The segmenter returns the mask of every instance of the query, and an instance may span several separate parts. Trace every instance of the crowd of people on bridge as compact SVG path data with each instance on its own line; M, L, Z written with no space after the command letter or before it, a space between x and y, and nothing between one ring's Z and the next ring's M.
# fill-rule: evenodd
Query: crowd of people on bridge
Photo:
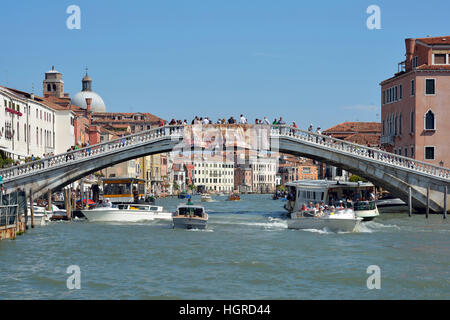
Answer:
M187 119L182 120L178 120L173 118L168 122L160 119L159 124L160 127L167 125L174 126L180 125L180 126L189 124L193 125L197 125L199 124L203 125L214 124L249 124L249 122L245 116L242 113L237 120L231 115L228 119L224 118L218 118L215 123L207 116L203 117L195 116L189 123ZM271 122L265 115L263 119L256 118L253 124L268 125L287 125L287 124L282 117L276 118ZM299 128L294 120L291 125L293 128ZM320 134L320 127L318 127L319 132ZM311 123L310 129L312 129L312 125Z

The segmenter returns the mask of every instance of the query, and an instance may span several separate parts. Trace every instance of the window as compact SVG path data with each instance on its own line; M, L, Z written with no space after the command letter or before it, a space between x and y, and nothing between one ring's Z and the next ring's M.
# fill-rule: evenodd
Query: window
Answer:
M27 139L27 126L28 125L24 124L24 140L26 143Z
M411 148L411 157L414 157L414 146L411 146L410 150Z
M396 113L394 120L394 135L397 136L398 132L397 119L397 115Z
M435 93L435 79L425 79L425 94L428 95L434 95Z
M410 127L410 133L414 133L415 128L414 123L415 125L415 115L414 111L411 112Z
M406 146L404 149L404 156L407 157L408 155L408 150Z
M434 57L434 64L446 64L446 56L448 55L444 54L435 54L433 55Z
M414 96L415 94L415 80L411 80L411 96Z
M384 105L386 102L386 93L384 90L382 93L382 99Z
M398 99L398 88L396 85L394 88L394 101L397 101Z
M403 85L399 85L399 100L403 99L402 98L403 93L402 90L403 92L402 86Z
M49 84L47 84L47 91L51 91L51 85Z
M425 130L435 130L435 118L434 114L430 109L425 115Z
M425 160L434 160L435 148L434 146L426 146L425 149Z
M399 118L399 135L403 134L402 133L402 116L400 113Z
M412 67L415 68L418 66L418 58L416 55L412 60Z
M19 135L20 131L19 122L17 124L17 139L19 142L20 138L20 133Z

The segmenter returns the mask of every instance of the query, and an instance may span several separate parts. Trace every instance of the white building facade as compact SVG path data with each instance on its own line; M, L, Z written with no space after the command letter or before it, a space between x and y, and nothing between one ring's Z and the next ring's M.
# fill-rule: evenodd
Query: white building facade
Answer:
M23 160L27 157L43 157L44 154L56 153L56 139L71 139L70 134L74 132L73 127L65 125L60 127L62 131L57 132L56 127L56 111L45 104L38 98L31 94L8 88L0 87L0 104L3 110L0 111L0 149L9 157L16 160ZM73 145L73 138L71 142Z
M225 159L219 160L206 159L202 161L194 161L194 183L197 187L204 186L204 191L215 191L232 192L234 189L234 161L228 161Z
M249 159L250 167L252 170L253 180L252 178L253 187L252 185L253 192L260 193L273 193L276 189L277 181L276 177L277 175L277 171L278 159L274 157L252 157Z

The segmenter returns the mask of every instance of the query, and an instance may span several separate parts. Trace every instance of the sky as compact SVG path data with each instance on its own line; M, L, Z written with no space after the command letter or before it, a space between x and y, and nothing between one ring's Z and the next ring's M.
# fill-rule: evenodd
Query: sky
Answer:
M243 114L252 122L265 116L272 120L281 116L289 124L296 121L300 128L307 128L310 123L325 129L345 121L380 121L380 82L397 72L397 64L403 60L405 52L404 38L450 35L450 2L432 0L360 1L240 0L102 1L62 0L24 1L2 1L0 12L0 84L40 95L45 72L53 66L62 73L66 91L72 96L81 90L81 81L87 66L93 82L93 90L102 96L109 112L149 112L168 120L173 118L190 120L196 115L215 119ZM371 16L366 11L370 5L380 6L381 29L369 30L365 21ZM68 29L66 23L71 14L65 12L70 5L77 5L81 10L80 29Z

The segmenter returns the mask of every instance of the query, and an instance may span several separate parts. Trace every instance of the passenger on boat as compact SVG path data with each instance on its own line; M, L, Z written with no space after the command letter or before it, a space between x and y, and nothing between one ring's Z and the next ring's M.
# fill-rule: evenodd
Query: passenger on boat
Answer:
M106 198L104 203L103 206L106 207L112 207L112 203L111 203L109 198Z
M334 215L335 211L335 207L332 205L330 208L329 215Z

